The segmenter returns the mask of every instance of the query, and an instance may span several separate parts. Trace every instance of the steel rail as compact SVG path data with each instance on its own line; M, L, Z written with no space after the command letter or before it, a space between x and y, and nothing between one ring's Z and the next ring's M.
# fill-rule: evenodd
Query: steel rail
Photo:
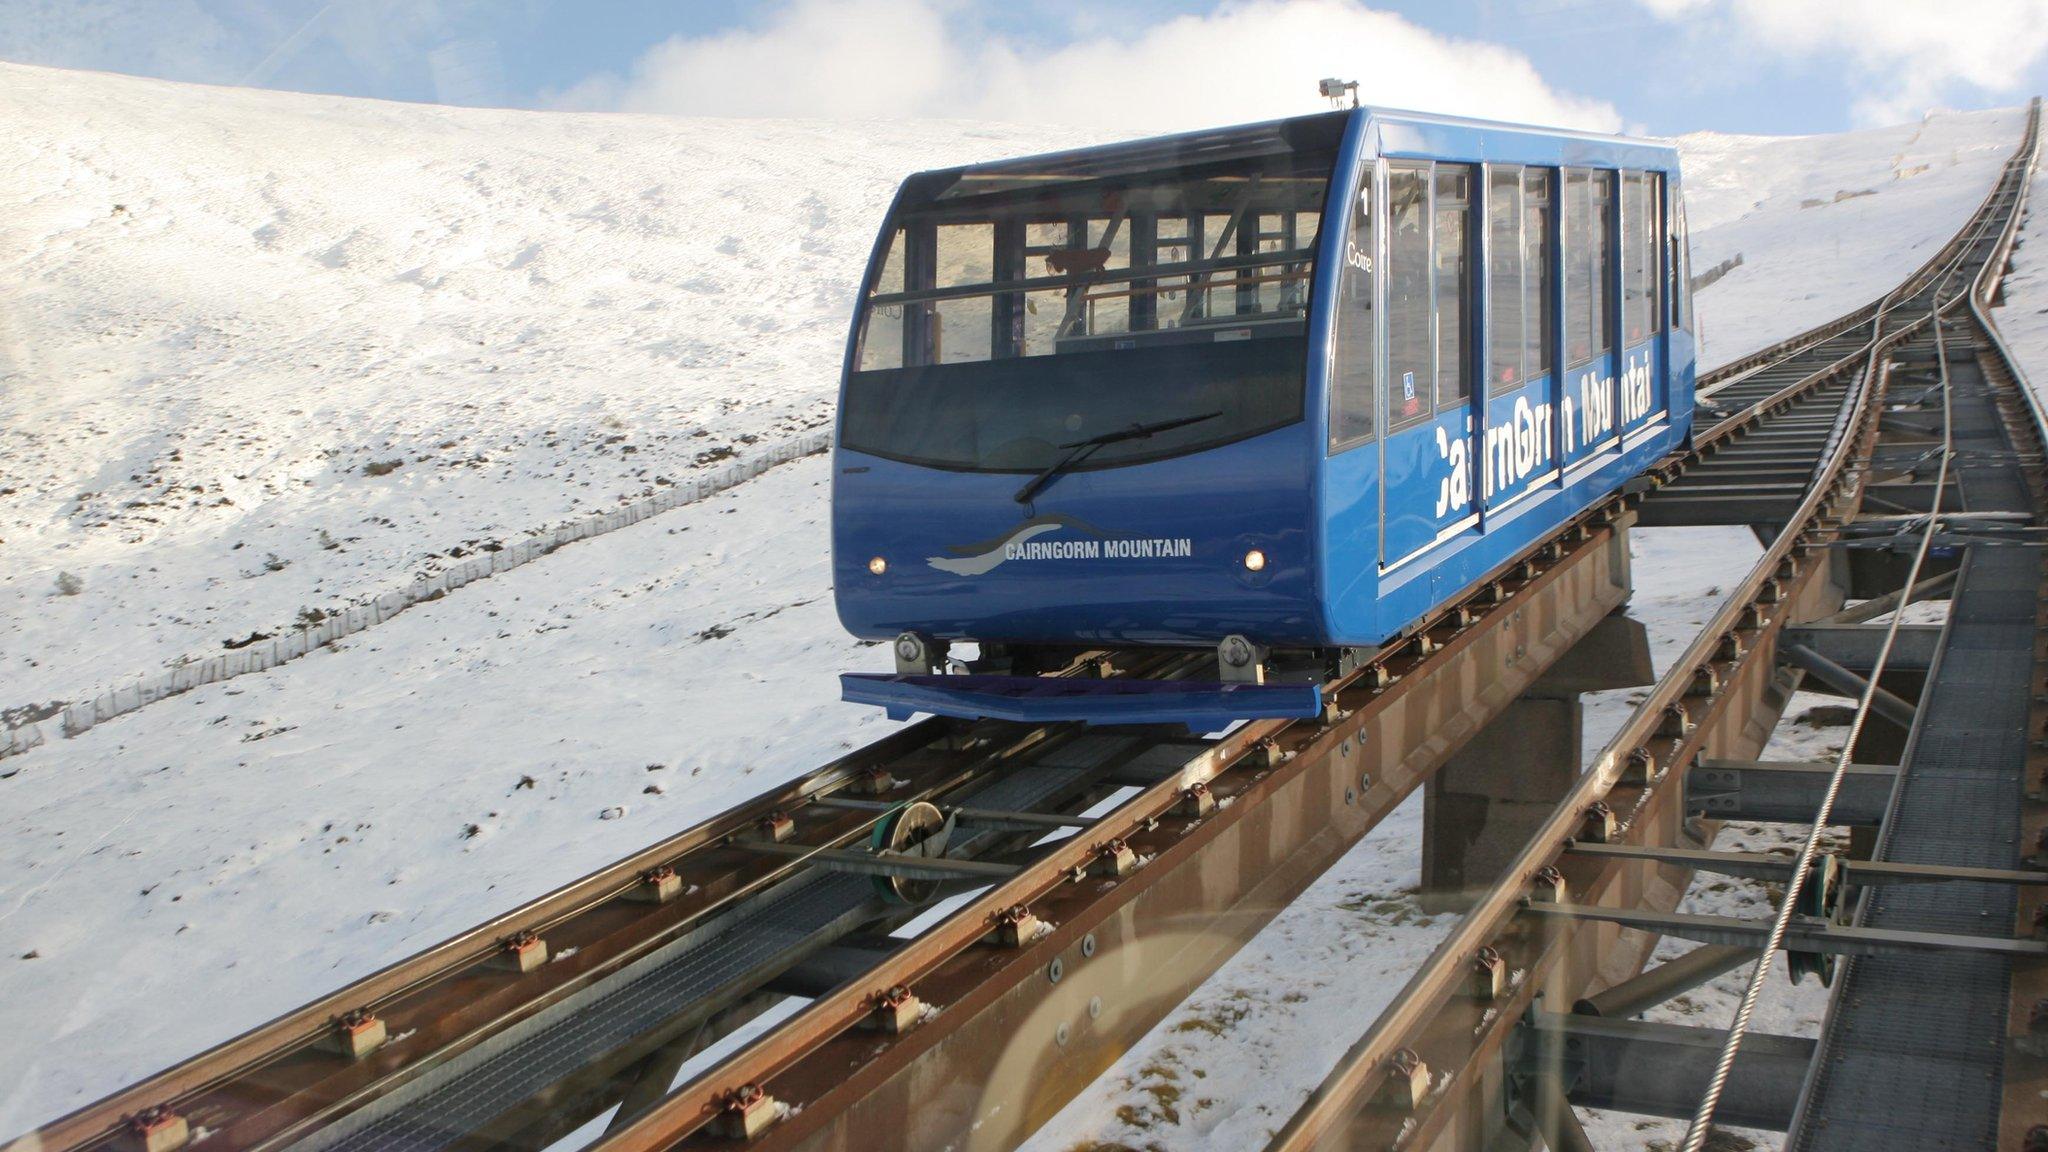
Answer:
M600 1145L607 1152L668 1147L715 1120L737 1094L753 1091L803 1055L853 1026L864 1012L870 989L892 982L908 986L987 934L989 917L1001 909L1034 901L1064 877L1034 870L995 889L872 972L862 985L850 985L816 1003L721 1067L709 1071L670 1096L637 1123ZM1712 444L1767 415L1856 358L1853 354L1720 421L1703 439ZM1154 819L1178 799L1163 786L1133 801L1140 822ZM1086 866L1090 846L1074 841L1057 860L1047 861L1044 867L1069 871ZM1210 777L1197 768L1180 779L1191 783ZM1813 346L1813 341L1797 339L1785 342L1802 351ZM1869 361L1882 341L1882 332L1873 332ZM1942 257L1938 254L1921 271L1938 271Z
M577 917L626 900L659 868L687 868L692 857L751 831L773 813L795 810L855 783L864 772L898 766L909 756L955 742L995 766L1054 737L1050 730L974 724L931 717L911 725L513 909L496 916L111 1095L46 1124L27 1137L45 1148L86 1147L116 1139L135 1116L178 1104L241 1079L292 1054L319 1046L349 1013L378 1009L493 960L508 941L530 934L544 937ZM687 922L668 916L640 947L627 949L620 962L801 870L804 859L761 862L747 881L691 910ZM530 1007L585 984L601 973L588 973L572 984L537 988ZM883 814L871 813L851 819L857 826L824 847L864 834ZM1114 654L1086 655L1069 673L1080 674ZM524 1014L522 1005L497 1019L500 1026ZM922 793L891 797L899 803L929 797ZM1181 656L1169 662L1176 667L1189 661ZM972 779L951 780L954 789Z
M2006 231L1989 261L1993 273L1978 284L1970 299L1970 312L1995 355L1979 361L1987 367L1987 380L2002 373L2010 394L2017 394L2019 413L2006 415L2008 436L2023 461L2032 465L2029 485L2037 504L2048 507L2048 454L2048 411L1989 311L2003 285L2019 229ZM2021 1147L2037 1128L2039 1102L2048 1095L2048 1059L2035 1047L2015 1037L2008 1040L2004 1068L2005 1089L1997 1139L2000 1147ZM2016 969L2009 986L2008 1021L2028 1019L2037 1004L2048 997L2048 973L2037 967L2030 971ZM2023 842L2041 843L2048 835L2048 824L2037 806L2022 821ZM2022 181L2013 210L2016 219L2027 215L2032 188L2031 179ZM2026 769L2048 784L2048 758L2035 756ZM2038 709L2030 720L2036 731L2048 731L2048 721ZM2015 930L2029 923L2035 913L2022 904ZM2032 431L2033 451L2029 454L2021 443L2025 431ZM2048 649L2036 646L2036 672ZM2038 119L2043 100L2037 96L2031 103Z
M1843 498L1855 498L1855 474L1849 470L1851 436L1839 436L1794 515L1755 566L1704 627L1503 874L1503 881L1481 896L1363 1036L1267 1146L1271 1152L1319 1147L1341 1140L1347 1124L1394 1069L1394 1058L1469 981L1472 960L1502 936L1518 915L1534 878L1557 858L1582 825L1586 813L1618 789L1635 758L1657 743L1660 723L1675 710L1683 716L1683 702L1700 669L1712 667L1724 637L1737 634L1765 590L1781 573L1802 568L1801 545L1824 510ZM1949 266L1967 259L1986 219L2005 206L2005 229L2017 227L2018 215L2007 202L2014 183L2024 183L2023 159L2030 162L2038 139L2039 108L2032 110L2024 141L1961 233L1880 304L1872 319L1875 336L1845 415L1845 425L1862 425L1857 438L1875 437L1877 411L1870 402L1880 354L1915 331L1925 319L1894 332L1883 331L1892 300L1916 294ZM1681 773L1691 752L1683 739L1674 743L1663 773ZM1650 775L1660 788L1676 784L1653 768ZM1498 1013L1492 1024L1504 1027L1510 1014Z
M1855 747L1883 689L1880 685L1906 612L1894 611L1873 661L1839 753L1785 886L1786 896L1775 911L1765 941L1752 968L1705 1089L1681 1145L1682 1152L1701 1152L1712 1131L1713 1122L1769 973L1794 918L1802 906L1796 896L1808 883ZM1937 285L1932 303L1932 326L1942 401L1942 441L1930 507L1941 510L1954 452L1952 388L1941 316L1955 301L1944 304ZM1901 587L1916 588L1941 522L1938 512L1929 516Z
M1450 622L1328 686L1337 708L1320 720L1266 721L1246 726L1094 824L1089 836L1061 843L1056 852L909 942L857 979L811 1004L776 1030L679 1089L641 1120L594 1147L608 1151L672 1146L692 1139L738 1102L785 1082L804 1086L787 1099L791 1114L763 1137L776 1147L800 1144L879 1084L917 1083L888 1079L965 1028L1017 992L1060 980L1058 953L1079 942L1078 965L1097 931L1128 940L1144 898L1163 889L1182 889L1220 860L1202 853L1251 827L1248 863L1266 867L1311 843L1348 843L1362 835L1428 774L1393 756L1376 759L1362 784L1354 773L1366 763L1350 758L1372 724L1375 739L1394 745L1406 728L1423 734L1416 758L1445 756L1460 743L1456 726L1432 730L1417 723L1425 716L1447 725L1457 717L1436 713L1432 671L1451 660L1506 689L1486 689L1503 702L1537 675L1548 659L1526 664L1513 637L1541 612L1542 597L1576 579L1583 588L1587 558L1616 551L1616 534L1596 522L1571 533L1572 547L1558 548L1530 574L1508 578L1509 589L1486 613ZM885 1041L863 1040L853 1030L880 989L939 987L935 1021ZM1001 912L1026 908L1053 911L1043 943L978 949ZM1128 876L1099 870L1110 844L1144 845L1160 857ZM1219 800L1212 813L1188 814L1190 789L1208 783ZM1172 1005L1150 985L1130 990L1160 1013ZM867 1140L842 1126L825 1142ZM1339 778L1297 787L1310 773L1327 771ZM1194 886L1204 892L1232 886L1218 877ZM1304 787L1330 810L1302 807ZM1244 916L1237 916L1228 949L1241 942ZM927 1138L939 1130L927 1118L914 1126ZM1261 888L1273 875L1260 870L1248 883ZM1488 656L1475 668L1466 654L1483 648ZM1286 815L1263 820L1288 795ZM1283 831L1300 844L1284 849L1278 839ZM1290 873L1297 889L1314 873ZM1595 620L1620 602L1603 601ZM1336 819L1356 802L1358 814Z
M102 1143L121 1133L129 1120L153 1108L169 1106L253 1074L287 1055L318 1045L347 1013L381 1006L474 968L495 956L506 940L528 932L546 934L573 917L614 904L637 888L646 874L665 867L685 867L692 856L747 831L768 813L800 806L850 784L859 774L954 740L1008 738L1008 748L1031 747L1054 736L1045 728L1023 732L930 719L921 722L513 910L496 917L42 1128L30 1137L44 1147L75 1147ZM1881 301L1779 342L1702 376L1710 389L1731 383L1772 365L1790 362L1837 336L1882 319ZM1847 367L1862 350L1829 363L1755 403L1727 415L1696 437L1694 449L1659 462L1672 473ZM741 891L692 912L686 921L670 916L650 940L669 937L747 894L794 874L803 860L784 861ZM1168 779L1190 780L1219 771L1223 756L1240 756L1269 738L1277 721L1241 731L1234 751L1210 749ZM1027 870L1020 882L1041 883L1094 840L1085 834ZM1171 799L1155 788L1118 811L1142 824L1160 801ZM526 1016L530 1008L565 991L563 985L549 985L528 1005L510 1008L492 1022L493 1029ZM985 932L956 915L950 923L965 925L942 937L954 947ZM1577 524L1517 558L1517 562L1552 546ZM1356 679L1329 686L1334 694ZM645 950L627 948L622 959Z
M609 1152L666 1147L714 1121L735 1096L757 1088L815 1048L853 1027L868 1011L873 989L885 986L913 987L942 963L987 936L991 917L1006 909L1030 905L1086 867L1099 843L1070 842L1059 856L1033 865L1027 872L994 889L925 936L916 939L862 980L813 1005L750 1048L670 1095L658 1108L597 1146ZM1252 745L1271 740L1295 724L1273 720L1248 727L1238 734L1246 745L1212 750L1213 765L1190 764L1174 781L1165 782L1100 821L1092 832L1112 838L1155 820L1179 802L1185 786L1210 781ZM1764 416L1839 368L1836 362L1717 423L1709 438L1719 439ZM1811 348L1813 340L1791 340L1794 354ZM1352 679L1327 686L1333 696L1343 693Z
M939 741L956 729L953 722L934 720L920 723L752 800L460 933L40 1128L33 1136L41 1147L74 1148L113 1138L130 1118L149 1109L171 1106L191 1095L209 1090L294 1051L318 1045L341 1017L356 1010L380 1006L457 972L488 962L508 939L529 931L544 935L562 921L627 895L645 874L748 828L761 816L848 783L880 756Z
M888 767L906 755L950 741L971 739L975 726L934 718L923 721L594 872L525 905L506 912L42 1127L34 1134L44 1147L69 1148L101 1144L120 1135L133 1118L154 1109L170 1108L254 1074L290 1054L318 1046L349 1013L379 1008L490 961L506 941L527 933L545 935L575 916L621 901L657 868L684 868L691 856L751 828L768 813L795 808L845 787L864 771ZM1771 356L1796 357L1856 320L1853 314L1815 331L1794 335L1708 377L1743 370ZM1710 439L1727 435L1837 366L1831 365L1763 402L1726 417L1705 435ZM792 860L763 880L693 913L688 921L663 924L661 937L668 937L778 878L794 874L804 861ZM1046 738L1044 729L1009 734L1018 747ZM525 1007L513 1007L493 1024L500 1027L526 1014ZM545 993L558 996L569 988L549 987Z

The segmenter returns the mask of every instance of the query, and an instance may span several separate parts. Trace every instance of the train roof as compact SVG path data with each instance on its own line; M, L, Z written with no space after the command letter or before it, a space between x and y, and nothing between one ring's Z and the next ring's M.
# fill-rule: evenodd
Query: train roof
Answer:
M1197 162L1211 157L1334 145L1355 121L1370 121L1382 130L1381 152L1420 155L1428 149L1398 147L1399 141L1465 141L1507 135L1523 145L1515 156L1479 157L1541 162L1528 148L1546 141L1555 146L1553 163L1598 162L1607 155L1626 152L1638 157L1651 152L1661 158L1653 167L1676 168L1677 148L1671 141L1371 106L1197 130L922 171L911 179L950 179L969 171L982 175L1029 170L1032 174L1103 175ZM1384 142L1390 128L1395 130L1397 146L1389 150Z
M1676 145L1668 140L1538 126L1405 110L1372 107L1357 109L1380 134L1374 149L1380 155L1568 166L1584 165L1640 168L1677 172L1679 157Z
M1676 144L1666 138L1640 137L1567 128L1557 128L1514 122L1366 105L1357 110L1380 122L1492 132L1503 132L1550 137L1611 146L1654 149L1676 153Z

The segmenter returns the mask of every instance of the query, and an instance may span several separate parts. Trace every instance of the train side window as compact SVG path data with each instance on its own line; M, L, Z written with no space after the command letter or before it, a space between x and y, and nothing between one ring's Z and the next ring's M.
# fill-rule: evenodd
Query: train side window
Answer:
M992 317L989 296L976 296L934 301L936 318L931 362L987 361L992 355ZM994 238L991 224L946 224L937 227L933 286L941 288L989 282L993 277Z
M903 368L905 304L874 307L862 334L859 367L861 371ZM897 229L892 237L872 291L877 296L904 292L904 260L905 234L903 229Z
M1595 305L1592 254L1589 236L1593 220L1591 173L1584 170L1565 170L1564 182L1565 305L1568 365L1575 367L1590 360L1594 352L1590 315Z
M1305 315L1308 302L1308 264L1303 262L1285 264L1274 283L1277 298L1275 308L1277 312L1290 315ZM1318 212L1301 211L1288 214L1285 236L1289 251L1314 250L1320 231L1321 217ZM1269 245L1267 251L1275 250Z
M1022 293L1021 336L1017 352L1024 356L1050 355L1057 352L1057 344L1067 305L1067 295L1064 290L1051 289ZM1065 258L1064 251L1075 247L1069 222L1041 220L1025 223L1024 228L1024 277L1053 277L1052 262Z
M1591 176L1592 217L1588 234L1590 271L1593 287L1593 310L1590 316L1592 353L1597 357L1613 349L1614 278L1613 172L1594 171Z
M1387 270L1388 398L1388 427L1399 428L1429 414L1435 347L1431 331L1431 270L1430 263L1429 166L1418 166L1397 165L1390 167L1387 198L1388 232Z
M1555 219L1551 211L1553 174L1550 170L1530 168L1524 171L1523 271L1524 374L1531 378L1550 374L1554 359L1554 320L1552 256L1555 246Z
M1132 215L1126 214L1114 217L1090 219L1072 230L1083 239L1082 247L1093 253L1108 253L1098 266L1106 276L1128 275L1132 265L1130 249ZM1069 309L1078 314L1078 329L1092 335L1132 332L1130 298L1127 292L1107 291L1092 293L1077 289L1070 292L1080 305Z
M1353 199L1339 276L1339 290L1330 385L1328 446L1332 454L1371 438L1374 432L1376 350L1374 261L1375 239L1371 224L1372 172L1369 165L1361 177L1361 187Z
M1490 390L1495 394L1514 390L1533 372L1525 357L1525 305L1524 278L1527 274L1523 236L1523 170L1518 166L1493 166L1488 172L1487 235L1488 284L1487 315Z
M1650 338L1655 329L1655 291L1658 250L1654 240L1649 207L1647 174L1629 170L1622 175L1623 291L1624 349Z
M1434 242L1435 293L1437 333L1436 404L1440 409L1465 403L1470 393L1469 375L1471 334L1468 301L1472 298L1469 213L1472 172L1469 166L1440 164L1435 169Z

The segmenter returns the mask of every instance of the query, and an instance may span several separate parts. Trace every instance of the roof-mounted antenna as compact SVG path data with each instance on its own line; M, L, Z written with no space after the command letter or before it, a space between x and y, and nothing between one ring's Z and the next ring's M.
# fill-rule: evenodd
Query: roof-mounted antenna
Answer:
M1319 93L1330 100L1332 107L1341 107L1346 92L1350 94L1350 105L1353 109L1359 106L1357 91L1358 81L1346 81L1336 78L1326 78L1319 81Z

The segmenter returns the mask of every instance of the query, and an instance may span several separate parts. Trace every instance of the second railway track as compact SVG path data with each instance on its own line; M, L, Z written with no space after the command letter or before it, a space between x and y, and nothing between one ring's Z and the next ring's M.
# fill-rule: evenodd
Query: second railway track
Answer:
M1827 383L1794 396L1773 392L1764 369L1728 388L1795 419L1783 435L1734 435L1649 500L1645 522L1684 523L1749 489L1747 521L1778 526L1762 559L1513 862L1269 1146L1472 1150L1513 1138L1561 1150L1591 1147L1571 1108L1576 1102L1691 1118L1725 1032L1629 1024L1625 1018L1765 953L1766 923L1672 913L1693 869L1789 880L1789 861L1697 850L1712 830L1687 819L1718 808L1710 796L1743 773L1801 775L1793 803L1741 813L1753 819L1814 823L1828 773L1755 760L1803 675L1879 704L1911 753L1939 723L1928 700L1917 707L1802 647L1812 623L1847 629L1960 583L1954 572L1880 594L1858 585L1845 550L1908 527L1932 540L1943 525L1931 514L1991 507L1999 525L2039 524L2043 510L2043 420L1982 314L2013 243L2038 143L2038 101L2024 142L1976 217L1952 245L1863 319L1859 346L1848 329L1814 344L1810 357L1840 356ZM2020 824L2038 833L2015 762L2026 741L2017 724L2004 732L2018 748L1993 752L1986 792L1949 839L1983 837L1992 868L1897 862L1834 862L1787 898L1789 955L1815 973L1853 956L1852 980L1903 953L1950 965L1916 975L1937 1017L1917 1024L1901 989L1836 996L1829 1026L1868 1006L1902 1018L1891 1037L1862 1020L1859 1057L1776 1036L1738 1074L1721 1120L1791 1132L1790 1148L2019 1147L2039 1113L2040 1066L2007 1039L2004 982L1986 990L1974 1013L1956 972L1979 960L2037 970L2048 948L2015 912L2012 891L2038 892L2048 873L2020 866ZM1896 883L1982 885L1995 894L1962 931L1872 930L1867 894L1852 912L1840 893L1859 867L1866 894ZM1977 682L1983 699L1950 707L1997 709L2000 695L2036 701L2028 731L2038 731L2042 646L2026 630L2044 587L2039 550L2007 554L2024 603L2017 661ZM1848 822L1894 830L1906 764L1871 771ZM1950 424L1951 366L1969 357L1982 372L1975 426ZM1705 941L1705 948L1632 980L1661 935ZM1973 1049L1924 1052L1919 1027L1977 1033ZM1978 453L1956 487L1924 482L1961 452ZM1828 1083L1860 1079L1863 1097L1829 1113ZM1940 790L1973 786L1952 764ZM1809 440L1823 451L1800 458L1781 446ZM1916 818L1955 822L1937 800ZM1978 546L2039 544L2019 532ZM1867 598L1867 607L1840 611L1845 591ZM1847 400L1828 413L1813 400L1832 393ZM1974 484L1978 506L1956 498L1958 488ZM1579 998L1601 987L1608 1009Z
M209 1149L545 1146L617 1108L597 1146L616 1149L726 1146L742 1136L760 1147L1007 1147L1026 1135L1146 1031L1626 597L1629 524L1751 523L1776 532L1766 555L1495 892L1488 893L1279 1140L1283 1146L1479 1147L1466 1127L1538 986L1559 989L1633 949L1638 966L1655 936L1594 925L1570 934L1522 908L1533 877L1589 907L1637 908L1646 889L1638 860L1565 853L1565 841L1618 815L1616 843L1678 844L1687 812L1686 775L1700 755L1750 759L1788 691L1768 654L1787 623L1833 611L1816 548L1846 531L1858 507L1911 509L1911 483L1872 493L1884 357L1961 303L2008 250L2039 127L2034 113L2022 148L1970 225L1886 299L1723 368L1702 381L1703 422L1694 449L1497 572L1398 645L1325 684L1321 719L1250 722L1220 737L932 720L918 724L30 1134L22 1147L175 1149L203 1134ZM1196 674L1204 656L1099 652L1077 662L1070 675ZM707 1046L791 996L803 1006L737 1052L691 1063ZM1466 997L1479 951L1533 974L1494 1002ZM923 855L893 815L915 800L950 824L945 853ZM1390 1109L1388 1084L1420 1067L1452 1073L1438 1089ZM935 921L906 896L959 893L966 901ZM1683 892L1684 864L1652 861L1663 888Z

